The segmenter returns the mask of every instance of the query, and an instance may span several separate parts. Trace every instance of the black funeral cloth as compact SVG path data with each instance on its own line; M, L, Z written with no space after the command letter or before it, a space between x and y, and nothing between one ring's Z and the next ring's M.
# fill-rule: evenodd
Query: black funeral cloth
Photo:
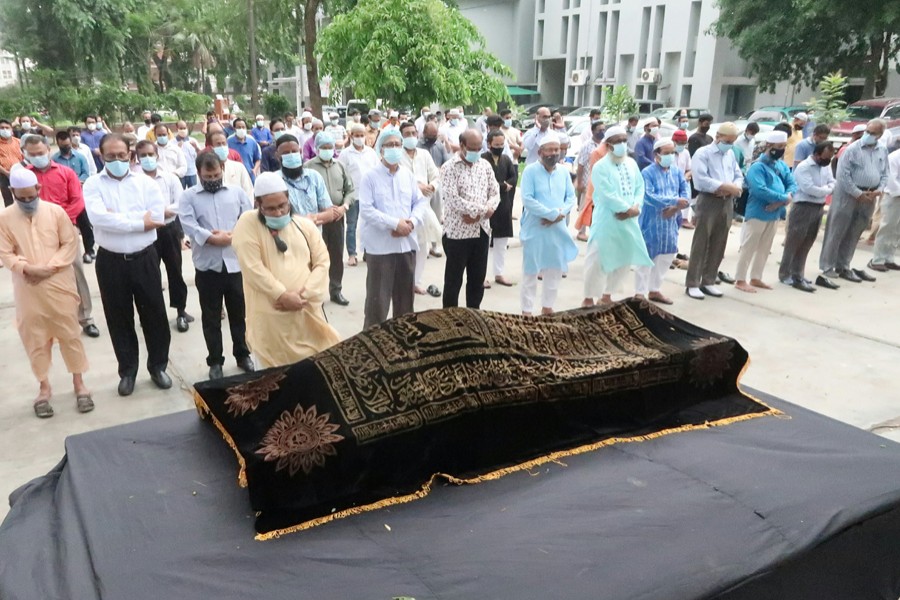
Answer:
M0 530L0 596L3 600L202 599L228 600L301 598L339 600L388 600L399 595L424 600L494 599L499 600L898 600L900 591L900 445L751 390L788 417L765 418L607 447L474 486L438 485L426 499L337 521L271 542L254 542L253 514L244 490L234 484L234 456L216 430L185 412L69 437L61 466L17 491ZM707 404L687 410L707 412Z
M410 314L369 329L317 355L293 365L241 377L198 384L196 390L201 413L207 411L239 454L259 532L274 536L352 514L423 497L437 473L454 482L478 482L626 438L643 438L685 428L768 414L771 409L738 392L737 381L748 357L736 341L698 328L646 303L631 301L604 308L533 318L457 308ZM682 409L713 399L716 414L685 413Z

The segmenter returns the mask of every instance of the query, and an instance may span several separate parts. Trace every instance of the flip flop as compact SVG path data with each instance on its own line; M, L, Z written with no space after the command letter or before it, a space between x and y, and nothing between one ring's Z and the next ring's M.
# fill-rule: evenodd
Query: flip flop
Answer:
M48 400L45 399L35 402L33 407L35 414L38 418L49 418L54 416L54 411Z
M81 395L77 396L76 401L76 407L79 413L86 413L91 412L94 408L94 404L91 395L87 394L88 395Z
M433 284L427 288L427 292L430 296L435 297L439 297L441 296L441 292L439 288L435 285Z

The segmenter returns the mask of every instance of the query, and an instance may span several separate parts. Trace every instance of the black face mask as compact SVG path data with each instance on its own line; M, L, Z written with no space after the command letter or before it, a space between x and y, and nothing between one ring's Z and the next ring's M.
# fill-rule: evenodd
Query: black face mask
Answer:
M558 164L560 156L559 154L554 154L547 156L541 156L541 161L544 166L548 167L552 167L557 164Z
M223 188L223 178L219 178L214 180L201 180L201 184L203 188L206 192L214 194Z
M435 143L436 143L437 139L436 137L426 137L425 136L424 141L427 145L431 145Z
M785 149L777 149L773 148L768 150L769 157L773 160L778 160L783 157L785 153Z
M288 168L282 167L282 171L288 178L293 179L298 179L302 174L302 170L303 170L302 166L295 168Z
M502 155L504 150L501 146L501 148L496 148L492 147L491 149L490 147L490 151L493 155L498 157Z
M145 125L149 126L151 123L150 119L145 119L144 121Z
M832 160L828 159L815 159L816 164L821 167L826 167L830 166Z
M701 124L698 126L698 130L704 134L708 132L710 128L710 124Z
M71 151L71 146L60 146L59 149L60 154L66 156L64 155L68 155Z

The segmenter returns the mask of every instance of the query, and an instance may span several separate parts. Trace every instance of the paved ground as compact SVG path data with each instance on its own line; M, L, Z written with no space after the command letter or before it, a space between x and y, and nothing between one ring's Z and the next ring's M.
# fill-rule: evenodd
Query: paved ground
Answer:
M896 383L896 370L900 356L900 272L880 275L876 283L846 284L838 291L821 290L809 295L778 284L773 291L749 295L725 286L726 298L694 301L683 295L684 271L669 271L663 291L677 300L671 312L704 327L737 338L748 350L753 362L743 382L834 418L900 441L900 390ZM16 332L12 290L9 273L0 270L0 371L4 374L0 404L0 499L27 480L45 473L63 456L65 436L191 408L190 383L206 378L205 351L189 253L185 253L185 272L190 288L188 310L198 318L188 333L172 333L170 373L177 384L166 392L156 389L142 371L133 396L123 399L116 396L116 364L106 329L92 265L86 269L94 294L95 316L103 334L96 340L85 338L92 369L85 379L93 391L97 409L84 416L76 413L69 379L58 356L53 375L55 418L40 421L33 416L30 403L37 389ZM344 337L357 333L363 324L365 265L346 269L344 291L351 304L346 308L326 304L330 320ZM584 244L579 243L581 254L562 286L557 309L577 308L582 298ZM519 287L488 289L482 308L491 310L519 311ZM427 282L442 285L444 259L429 259L426 271ZM517 282L521 275L521 251L516 245L508 254L509 276ZM734 271L739 226L733 227L724 269ZM767 279L773 283L782 248L779 235L767 269ZM416 303L417 309L440 308L440 300L421 296ZM871 256L870 247L860 245L855 266L863 266ZM681 246L686 252L690 245L690 232L683 232ZM238 372L233 361L228 361L225 374ZM6 501L0 501L0 518L7 513ZM817 259L819 246L811 254Z

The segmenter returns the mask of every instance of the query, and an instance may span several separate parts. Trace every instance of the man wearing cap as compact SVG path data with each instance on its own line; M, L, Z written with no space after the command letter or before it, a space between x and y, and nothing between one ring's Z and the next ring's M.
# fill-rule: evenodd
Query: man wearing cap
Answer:
M536 113L534 126L524 134L522 143L524 148L527 153L526 160L526 166L538 162L539 158L539 150L540 144L544 136L550 131L551 119L551 113L547 107L540 107Z
M680 128L673 133L671 138L674 145L674 165L680 169L685 179L688 183L690 193L691 170L692 162L691 155L687 147L688 136L686 131ZM681 227L688 229L694 229L691 219L691 205L681 211ZM692 194L688 193L689 199L693 203Z
M34 172L16 165L10 173L9 184L14 196L14 204L0 210L0 262L12 273L17 328L40 388L33 407L36 417L47 418L54 415L50 402L52 392L48 377L51 364L53 341L57 341L64 361L72 377L78 412L88 412L95 407L82 376L88 369L88 361L80 337L80 328L77 316L79 301L72 264L77 262L78 246L77 234L66 211L59 206L39 199L41 187Z
M343 256L344 248L345 222L344 218L351 205L356 201L356 192L348 171L342 163L334 160L335 139L325 131L316 136L317 156L304 164L304 170L317 173L322 177L331 204L332 220L322 225L322 236L328 250L330 259L329 282L330 301L341 306L346 306L350 302L342 295L342 280L344 267Z
M380 162L373 149L365 144L366 127L359 123L353 123L350 127L350 143L347 149L342 152L338 159L344 166L358 195L363 175L377 166ZM352 203L346 215L346 245L348 256L347 265L353 267L358 265L357 250L357 232L359 212L359 201Z
M808 254L818 234L824 212L825 200L834 190L835 182L830 165L835 150L830 142L824 141L816 145L811 156L802 161L795 169L793 175L798 189L794 195L790 217L786 227L783 255L780 262L779 280L783 283L805 292L814 292L816 288L805 277L805 267ZM827 278L820 275L816 281L817 285L831 289L838 289L838 285L833 283Z
M414 122L418 136L422 137L426 121L431 113L430 107L425 106L420 110L420 115Z
M479 309L483 298L490 237L490 219L500 202L499 187L490 164L481 158L482 136L475 128L464 131L459 140L462 150L441 168L441 187L444 206L444 234L443 243L447 259L444 279L443 308L456 307L465 272L466 278L466 307Z
M206 360L210 379L219 379L223 377L224 354L221 327L223 301L227 310L234 356L239 367L247 373L255 369L245 338L245 303L241 269L232 246L233 232L240 216L245 212L252 210L251 201L240 187L224 184L221 162L214 153L206 152L199 155L196 162L201 183L184 192L179 205L180 218L186 235L191 241L192 256L195 268L195 281L201 305L201 318L208 355Z
M394 110L389 110L388 117L387 121L382 124L382 130L389 128L391 128L399 130L399 125L400 121L398 112Z
M458 109L454 108L447 111L448 119L446 123L440 127L439 132L442 137L448 152L452 153L459 152L461 148L460 136L468 127L466 120L462 118Z
M551 132L541 138L539 162L526 167L522 176L521 194L524 207L520 234L523 250L523 277L521 293L521 309L524 316L534 315L538 276L542 274L543 286L541 301L541 314L552 314L562 276L567 272L569 263L577 257L578 250L567 229L565 219L575 206L575 190L568 172L559 165L560 148L558 134Z
M371 109L368 114L369 122L367 128L365 137L367 146L374 148L381 128L381 112L376 109Z
M256 209L243 212L234 229L230 239L240 267L246 306L246 337L249 347L264 368L291 364L329 348L340 341L339 335L328 323L322 306L327 294L329 261L328 252L317 227L308 219L299 217L293 210L284 178L278 174L269 172L258 176L254 189Z
M875 238L874 255L868 265L870 269L880 272L885 272L889 270L900 270L900 266L895 261L895 254L900 242L900 150L896 150L889 155L889 180L884 194L881 199L881 221Z
M794 156L797 145L803 140L804 136L803 131L809 119L808 115L804 112L800 112L793 116L792 125L792 132L788 137L788 141L785 148L784 159L786 164L793 167L794 163Z
M659 136L659 120L651 116L643 126L644 134L638 141L634 150L635 158L638 168L642 170L655 162L655 156L654 145Z
M318 119L313 119L312 126L312 135L302 147L303 159L306 161L310 160L317 155L316 148L316 136L324 131L324 125L322 121Z
M329 119L329 124L325 127L324 132L331 136L334 141L335 147L335 157L338 157L346 145L347 131L340 123L339 117L338 113L333 112L328 115Z
M757 288L773 289L762 280L765 265L769 256L779 220L786 217L786 206L792 202L797 186L789 168L783 159L789 137L783 132L773 130L767 134L764 152L747 171L746 180L749 192L741 231L739 256L737 265L735 289L754 294ZM748 268L750 273L749 283L747 278Z
M731 149L739 133L734 123L726 122L719 126L714 143L700 147L692 157L692 182L698 194L694 209L697 221L692 243L686 279L686 294L694 299L701 300L707 296L720 297L724 294L715 286L721 262L724 256L728 235L733 219L733 201L742 194L743 176Z
M836 155L834 164L833 165L833 170L835 173L840 160L844 153L852 144L854 142L858 141L866 131L867 125L865 124L858 124L853 127L851 133L850 140L840 148Z
M860 140L851 144L839 161L834 192L828 216L820 259L820 268L825 276L832 278L840 277L851 282L872 281L876 280L863 269L852 269L851 264L860 236L870 224L876 202L882 196L890 178L888 151L879 141L885 132L886 124L883 119L874 119L869 121Z
M662 304L673 304L672 300L661 293L661 284L673 261L678 249L678 213L689 206L689 187L682 171L676 164L675 144L669 139L659 139L654 144L654 163L641 171L644 182L644 202L639 219L640 228L653 266L638 267L635 272L635 298L646 298Z
M263 150L274 141L271 130L266 125L265 117L261 114L257 114L255 118L255 122L254 126L251 130L251 135Z
M96 262L96 273L109 332L117 360L120 379L118 390L119 396L129 396L133 391L139 363L139 350L134 321L135 306L139 315L148 354L147 367L154 385L162 389L169 389L173 383L166 373L171 337L162 290L160 263L154 244L157 237L156 230L165 225L165 202L157 184L147 176L134 174L129 168L131 154L121 134L111 133L106 135L99 148L105 168L84 183L85 203L99 247Z
M415 258L417 252L425 250L419 248L415 229L422 226L428 201L421 193L414 175L410 170L401 168L403 150L401 132L387 129L378 139L375 150L380 160L379 165L362 176L359 192L361 225L360 234L365 243L367 268L365 314L364 329L386 321L391 306L396 317L413 311Z
M593 188L593 215L585 264L585 296L582 306L594 306L596 297L604 304L610 303L612 293L618 291L630 267L653 266L653 261L649 258L638 220L644 199L644 181L635 161L628 156L627 133L620 125L607 130L604 142L608 149L606 156L596 164L591 173Z
M301 150L312 135L313 116L309 111L304 111L301 115L299 126L295 126L295 132L294 134L300 144Z

